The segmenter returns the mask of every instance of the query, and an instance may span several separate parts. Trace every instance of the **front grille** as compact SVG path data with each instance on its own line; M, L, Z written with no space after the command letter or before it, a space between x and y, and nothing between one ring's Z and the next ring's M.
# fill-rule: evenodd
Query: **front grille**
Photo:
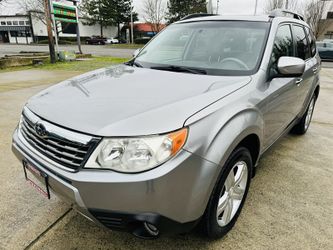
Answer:
M34 148L52 160L58 163L62 166L73 170L77 170L84 165L93 150L96 146L99 140L98 138L87 136L61 128L42 120L31 112L25 109L22 115L20 131L26 141ZM47 132L47 136L39 136L35 129L36 122L43 124ZM74 140L70 140L58 134L56 130L62 131L62 134L68 133L73 137L82 137L85 139L80 142Z

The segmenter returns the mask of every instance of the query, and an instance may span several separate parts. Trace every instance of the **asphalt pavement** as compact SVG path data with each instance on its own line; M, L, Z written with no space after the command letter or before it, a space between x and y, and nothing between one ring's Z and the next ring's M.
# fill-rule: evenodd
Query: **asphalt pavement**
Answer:
M82 45L82 49L83 53L89 53L98 56L109 56L125 58L131 57L135 49L112 48L108 46L104 45ZM37 52L48 52L49 50L48 45L26 45L4 44L0 44L0 58L5 55L12 54L16 54L22 51ZM58 49L62 50L74 51L78 52L78 49L76 45L60 45Z
M257 174L251 184L248 197L241 215L233 230L224 239L213 241L206 240L196 233L164 237L151 241L142 240L125 233L115 232L98 227L80 215L68 205L53 195L51 200L47 200L26 183L21 165L11 152L11 135L17 124L23 106L28 98L57 81L70 77L74 72L66 75L62 72L32 70L0 73L0 217L0 249L192 249L329 249L333 249L333 153L333 116L332 112L333 100L333 69L323 69L321 73L322 82L320 95L315 111L312 123L307 134L303 136L288 135L277 143L264 155L259 164Z

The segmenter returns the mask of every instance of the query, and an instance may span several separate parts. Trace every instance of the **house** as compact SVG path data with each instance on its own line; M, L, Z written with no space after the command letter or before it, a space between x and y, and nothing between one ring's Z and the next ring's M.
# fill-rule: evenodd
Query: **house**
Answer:
M32 11L26 14L8 15L0 15L0 43L28 44L33 43L38 43L43 42L47 40L47 27L44 20L44 14L40 12ZM59 39L71 40L75 41L76 37L76 24L68 23L61 22L57 21L57 27ZM82 39L96 35L100 35L101 28L99 24L92 25L88 25L86 21L82 17L79 21L80 35L81 39ZM103 27L103 36L108 37L115 37L117 34L117 28L114 26Z
M327 14L327 18L320 21L319 26L319 35L317 38L317 40L329 39L333 39L333 12L330 12L330 10Z
M167 25L163 24L159 24L158 27L148 23L134 23L133 28L133 32L134 40L143 39L149 40L150 39L158 33L158 31L162 30ZM124 25L121 30L121 34L124 39L128 41L130 40L130 24L126 24L128 25Z

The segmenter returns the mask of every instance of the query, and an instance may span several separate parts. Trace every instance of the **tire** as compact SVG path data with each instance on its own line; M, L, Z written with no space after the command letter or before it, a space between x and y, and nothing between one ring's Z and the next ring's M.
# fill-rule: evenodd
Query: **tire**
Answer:
M306 133L309 127L311 122L314 109L316 101L316 97L314 94L309 104L306 111L298 123L292 128L291 133L295 134L302 135Z
M221 238L231 230L235 223L243 207L249 188L252 174L253 164L249 150L241 146L232 152L224 166L223 171L213 191L207 206L205 213L201 222L201 225L205 235L212 239L216 239ZM235 180L232 189L229 189L232 184L231 180ZM240 173L243 173L243 178L240 177ZM223 204L227 204L226 205L223 211ZM218 212L218 204L221 204ZM239 185L235 184L239 182ZM237 197L237 199L233 198Z

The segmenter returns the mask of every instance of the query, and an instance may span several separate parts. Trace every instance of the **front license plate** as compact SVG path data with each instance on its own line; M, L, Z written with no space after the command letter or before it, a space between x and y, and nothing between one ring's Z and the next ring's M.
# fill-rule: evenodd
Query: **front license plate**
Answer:
M23 166L25 177L27 182L32 186L40 193L45 197L49 199L50 199L50 194L48 182L48 175L40 170L39 169L28 162L27 161L23 161Z

